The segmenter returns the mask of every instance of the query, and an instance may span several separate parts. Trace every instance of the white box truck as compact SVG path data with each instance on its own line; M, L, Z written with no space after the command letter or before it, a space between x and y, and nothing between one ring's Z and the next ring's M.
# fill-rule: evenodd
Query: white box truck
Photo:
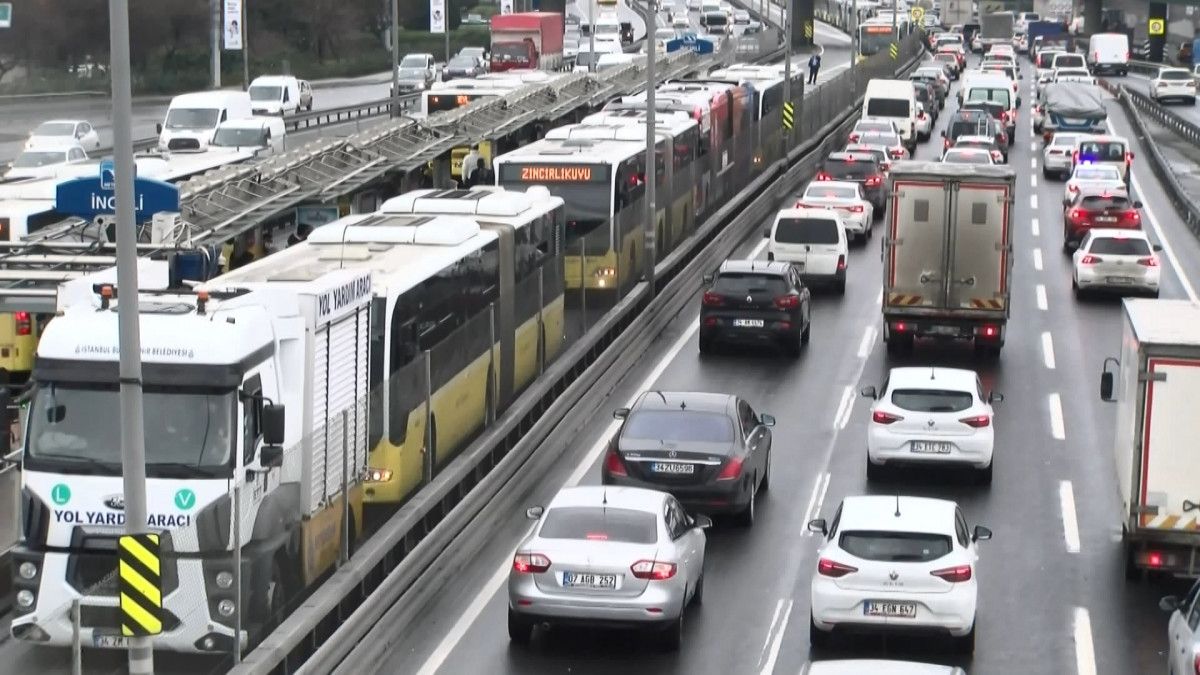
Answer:
M1012 254L1012 212L1016 174L1010 166L970 166L919 161L896 162L890 171L886 222L887 233L883 240L883 335L890 355L910 352L917 337L948 341L972 341L978 356L995 359L1004 344L1010 309Z
M146 292L139 303L145 433L147 532L160 534L162 633L154 637L154 648L172 651L229 654L236 646L247 647L297 594L336 564L344 532L353 540L361 530L363 485L367 462L368 342L371 278L368 270L337 270L309 282L281 281L227 285L217 279L193 293ZM24 434L22 541L12 552L14 599L10 633L18 640L63 648L72 645L71 601L81 601L81 637L84 647L124 648L117 582L117 540L124 532L125 517L119 424L118 288L103 283L87 294L75 289L59 294L66 307L48 323L39 345L33 375L34 386ZM241 549L241 607L236 606L234 547ZM239 611L243 629L234 633Z
M1116 403L1113 452L1122 507L1121 518L1126 578L1137 579L1143 571L1158 571L1193 577L1200 573L1200 455L1195 446L1200 434L1200 418L1195 409L1200 396L1200 306L1187 300L1149 299L1126 299L1123 303L1123 328L1119 357L1106 359L1100 382L1101 399Z

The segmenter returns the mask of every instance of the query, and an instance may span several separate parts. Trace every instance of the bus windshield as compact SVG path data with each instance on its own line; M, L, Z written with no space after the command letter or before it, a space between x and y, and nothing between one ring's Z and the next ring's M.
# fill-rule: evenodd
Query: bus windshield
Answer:
M612 217L613 203L611 179L611 168L607 165L528 164L519 162L500 164L498 177L500 187L523 191L532 185L543 185L555 196L561 197L565 203L566 239L565 250L570 251L580 246L579 240L584 237L587 251L594 251L598 254L609 249L611 245L608 223Z
M894 34L891 25L865 25L859 27L859 41L858 52L866 57L884 51L894 40Z

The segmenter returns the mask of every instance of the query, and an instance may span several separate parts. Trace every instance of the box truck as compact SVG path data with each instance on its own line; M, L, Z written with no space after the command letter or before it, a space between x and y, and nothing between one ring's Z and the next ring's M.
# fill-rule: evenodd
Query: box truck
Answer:
M552 12L525 12L498 15L493 17L491 25L491 72L499 72L515 69L537 69L550 71L559 70L563 62L563 14Z

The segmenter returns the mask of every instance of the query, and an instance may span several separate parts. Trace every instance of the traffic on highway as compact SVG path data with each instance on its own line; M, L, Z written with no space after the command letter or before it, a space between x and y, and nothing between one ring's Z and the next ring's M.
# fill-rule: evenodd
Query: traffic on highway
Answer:
M865 10L852 40L821 24L817 66L773 44L782 8L664 0L646 40L714 56L655 85L653 118L645 90L599 100L563 119L452 147L299 229L296 219L217 246L164 245L186 214L146 215L137 241L149 541L126 538L119 424L120 296L114 268L91 273L109 235L39 248L39 229L60 227L59 183L93 174L97 164L70 152L105 145L99 129L81 114L39 121L20 145L25 164L0 185L0 222L11 247L0 251L0 360L19 408L20 536L10 552L12 601L0 654L13 669L67 674L80 644L86 672L120 671L131 636L152 634L161 673L294 671L405 673L995 673L1200 673L1200 502L1193 493L1200 384L1200 238L1178 216L1136 121L1102 84L1134 82L1159 103L1195 103L1195 78L1174 67L1138 81L1123 34L1067 35L1071 16L1016 12L953 15L927 0ZM498 14L487 52L464 51L443 67L429 54L406 55L397 82L415 101L405 115L429 125L595 72L634 73L620 6L598 2L593 18L541 12ZM160 114L157 163L139 157L138 172L165 184L290 156L281 119L324 105L324 89L292 76L261 76L248 91L181 93ZM619 44L612 57L577 65L591 33ZM403 554L379 574L359 564L395 544ZM765 58L740 58L745 36ZM339 621L315 618L331 601ZM557 396L588 403L558 409Z

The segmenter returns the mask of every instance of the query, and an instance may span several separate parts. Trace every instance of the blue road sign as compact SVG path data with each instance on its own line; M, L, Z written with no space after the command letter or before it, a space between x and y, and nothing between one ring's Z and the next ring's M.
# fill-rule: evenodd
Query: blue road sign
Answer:
M678 38L666 42L666 51L673 52L682 49L687 49L702 54L712 53L714 50L714 45L712 41L702 37L698 37L695 33L684 33Z
M102 159L99 166L100 186L101 189L110 191L114 189L116 181L115 178L115 162L111 159Z
M80 178L59 183L56 192L56 210L61 213L88 219L101 215L116 213L115 194L111 187L105 189L104 178L98 176L93 178ZM134 182L135 218L140 223L150 219L155 213L179 211L179 193L177 185L150 179L137 178ZM105 168L102 163L101 170L102 176Z

